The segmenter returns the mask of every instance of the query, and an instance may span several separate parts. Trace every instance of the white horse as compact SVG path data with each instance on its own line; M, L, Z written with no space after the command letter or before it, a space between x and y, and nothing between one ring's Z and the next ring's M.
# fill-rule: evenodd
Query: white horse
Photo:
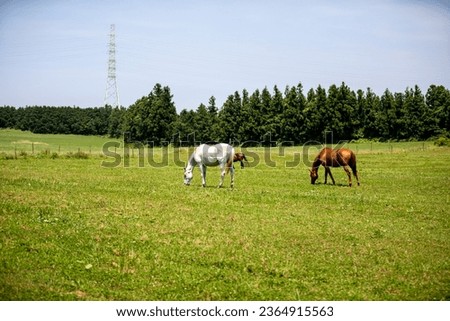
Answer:
M189 158L187 166L184 171L184 185L190 185L193 175L193 170L196 165L199 167L202 179L202 186L206 188L206 166L219 166L221 170L221 176L218 188L222 187L225 175L229 170L231 179L231 189L234 185L234 170L233 166L234 148L227 144L222 143L218 144L212 145L203 144L197 147L194 152Z

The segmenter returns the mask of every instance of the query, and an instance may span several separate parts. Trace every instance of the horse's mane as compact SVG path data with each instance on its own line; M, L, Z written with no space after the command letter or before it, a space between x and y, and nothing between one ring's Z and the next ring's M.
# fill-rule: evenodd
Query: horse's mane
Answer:
M312 165L312 168L317 170L318 168L322 163L320 157L320 153L315 159Z
M194 160L195 152L192 152L194 153L190 153L192 154L190 155L186 165L187 166L189 165L193 167L191 168L195 167L196 163Z

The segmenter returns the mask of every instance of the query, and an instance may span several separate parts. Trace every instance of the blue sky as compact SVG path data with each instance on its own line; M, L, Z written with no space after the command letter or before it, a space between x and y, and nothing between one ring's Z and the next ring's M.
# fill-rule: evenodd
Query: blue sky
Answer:
M353 90L370 88L380 95L387 88L395 93L417 84L425 92L432 83L450 88L450 0L425 1L413 0L342 1L324 0L314 1L292 0L265 1L247 0L200 0L192 1L170 0L166 1L146 0L110 1L0 0L0 105L24 106L39 105L92 107L103 105L107 76L109 30L112 23L116 25L117 67L117 82L121 104L126 107L150 92L157 82L170 87L178 110L197 108L200 103L207 104L210 96L215 95L219 108L229 95L246 88L250 93L266 86L271 90L275 84L283 91L286 85L294 86L301 82L305 92L320 85L327 88L332 84L346 83Z

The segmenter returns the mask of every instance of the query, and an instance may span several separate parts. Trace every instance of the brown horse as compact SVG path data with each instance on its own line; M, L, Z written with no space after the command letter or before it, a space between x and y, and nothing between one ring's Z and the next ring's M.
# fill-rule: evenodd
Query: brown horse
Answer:
M318 177L318 169L320 165L324 166L325 170L325 185L327 182L327 177L329 174L332 180L333 184L335 184L335 181L331 173L330 167L340 167L342 166L347 174L350 188L352 185L351 173L347 166L351 168L353 174L356 178L358 185L360 185L357 171L356 162L356 157L354 153L350 150L345 148L341 148L336 150L329 148L323 148L314 160L311 171L310 169L311 184L314 184Z
M234 157L233 158L233 162L235 162L239 161L241 165L241 168L245 168L244 167L243 159L244 160L248 163L248 162L244 153L235 153Z

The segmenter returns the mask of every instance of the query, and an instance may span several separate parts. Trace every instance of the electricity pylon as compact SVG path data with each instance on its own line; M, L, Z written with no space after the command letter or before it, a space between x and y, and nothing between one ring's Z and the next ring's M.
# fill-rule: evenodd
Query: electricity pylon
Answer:
M109 43L109 48L108 71L106 88L104 100L104 105L109 105L115 108L119 106L119 96L117 87L116 76L116 60L115 53L116 55L115 32L115 25L111 24L110 30Z

